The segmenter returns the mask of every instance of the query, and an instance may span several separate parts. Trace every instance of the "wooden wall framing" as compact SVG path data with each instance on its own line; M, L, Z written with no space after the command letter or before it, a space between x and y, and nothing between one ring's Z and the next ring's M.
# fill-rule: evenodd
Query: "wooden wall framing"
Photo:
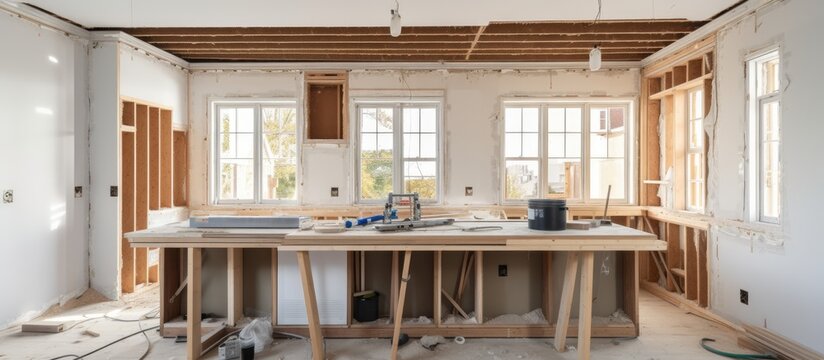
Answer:
M120 234L121 240L121 263L120 276L122 293L131 293L142 285L157 282L161 276L158 262L162 256L157 249L131 248L122 235L128 232L143 230L149 228L149 215L151 211L157 211L174 207L187 207L186 192L188 167L186 161L187 139L185 131L173 128L171 109L134 99L122 98L121 103L120 136L120 184L119 188L121 224Z
M308 72L304 74L305 80L304 84L305 92L305 114L306 122L305 141L309 143L347 143L349 137L348 100L348 73L343 71L335 72Z

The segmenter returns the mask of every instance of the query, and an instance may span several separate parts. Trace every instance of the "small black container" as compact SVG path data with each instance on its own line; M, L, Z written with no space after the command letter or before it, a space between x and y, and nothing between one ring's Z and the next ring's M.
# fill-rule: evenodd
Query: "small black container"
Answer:
M359 297L355 298L354 318L359 322L370 322L378 319L379 307L379 293L375 292L374 296L364 297Z
M558 231L566 229L566 219L568 207L566 207L566 201L562 199L532 199L528 201L528 228L535 230Z

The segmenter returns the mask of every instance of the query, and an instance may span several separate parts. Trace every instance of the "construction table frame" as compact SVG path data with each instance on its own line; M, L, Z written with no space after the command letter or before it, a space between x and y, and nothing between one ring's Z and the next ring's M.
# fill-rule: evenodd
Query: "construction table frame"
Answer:
M193 230L187 231L179 225L176 231L161 228L133 233L127 235L134 247L186 248L188 257L187 318L187 339L201 339L200 318L200 257L203 248L229 248L230 270L238 248L272 248L274 259L278 250L296 251L304 294L313 359L324 360L323 332L320 324L309 255L309 251L391 251L403 252L402 270L393 319L402 319L412 255L417 251L434 252L439 255L444 251L473 251L480 260L484 251L567 251L567 260L555 334L555 349L564 352L572 305L573 294L580 264L580 293L578 339L578 359L588 359L590 350L592 307L592 289L594 266L594 253L598 251L645 251L664 250L667 244L651 234L618 225L597 228L586 231L574 230L547 232L528 230L524 221L500 222L457 222L455 226L406 232L382 233L367 230L338 233L318 233L313 230L288 230L222 229L210 231ZM397 359L397 345L403 321L394 321L391 359ZM187 354L190 359L199 358L202 347L201 341L187 341ZM503 229L483 232L462 231L476 226L500 225ZM230 319L237 316L235 309L241 307L230 297ZM237 272L229 274L230 295L236 283Z

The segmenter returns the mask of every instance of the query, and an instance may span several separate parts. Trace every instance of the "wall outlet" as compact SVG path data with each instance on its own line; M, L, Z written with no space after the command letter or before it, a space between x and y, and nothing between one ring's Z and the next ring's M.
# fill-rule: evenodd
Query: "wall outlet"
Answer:
M498 265L498 276L501 277L506 277L508 276L508 272L507 265L503 264L502 265Z
M118 187L116 186L110 186L110 196L113 197L117 197L118 195Z
M740 290L740 302L743 304L748 305L749 299L748 291L741 289Z
M474 193L473 188L474 187L468 186L466 187L465 188L465 196L473 196Z
M83 189L82 186L76 186L74 189L74 194L75 198L82 198Z
M13 190L4 190L3 193L3 203L13 203Z
M331 187L331 189L330 193L331 197L338 197L339 195L339 188L337 187Z

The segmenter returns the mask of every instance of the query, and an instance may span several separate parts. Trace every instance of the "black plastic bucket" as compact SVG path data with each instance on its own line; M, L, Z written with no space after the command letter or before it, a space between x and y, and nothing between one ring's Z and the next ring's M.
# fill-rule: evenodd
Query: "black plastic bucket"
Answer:
M373 296L367 297L359 297L355 298L354 318L359 322L369 322L377 320L379 315L379 295L376 291Z
M528 201L528 228L535 230L556 231L565 230L566 226L566 219L567 213L566 201L562 199L532 199Z

